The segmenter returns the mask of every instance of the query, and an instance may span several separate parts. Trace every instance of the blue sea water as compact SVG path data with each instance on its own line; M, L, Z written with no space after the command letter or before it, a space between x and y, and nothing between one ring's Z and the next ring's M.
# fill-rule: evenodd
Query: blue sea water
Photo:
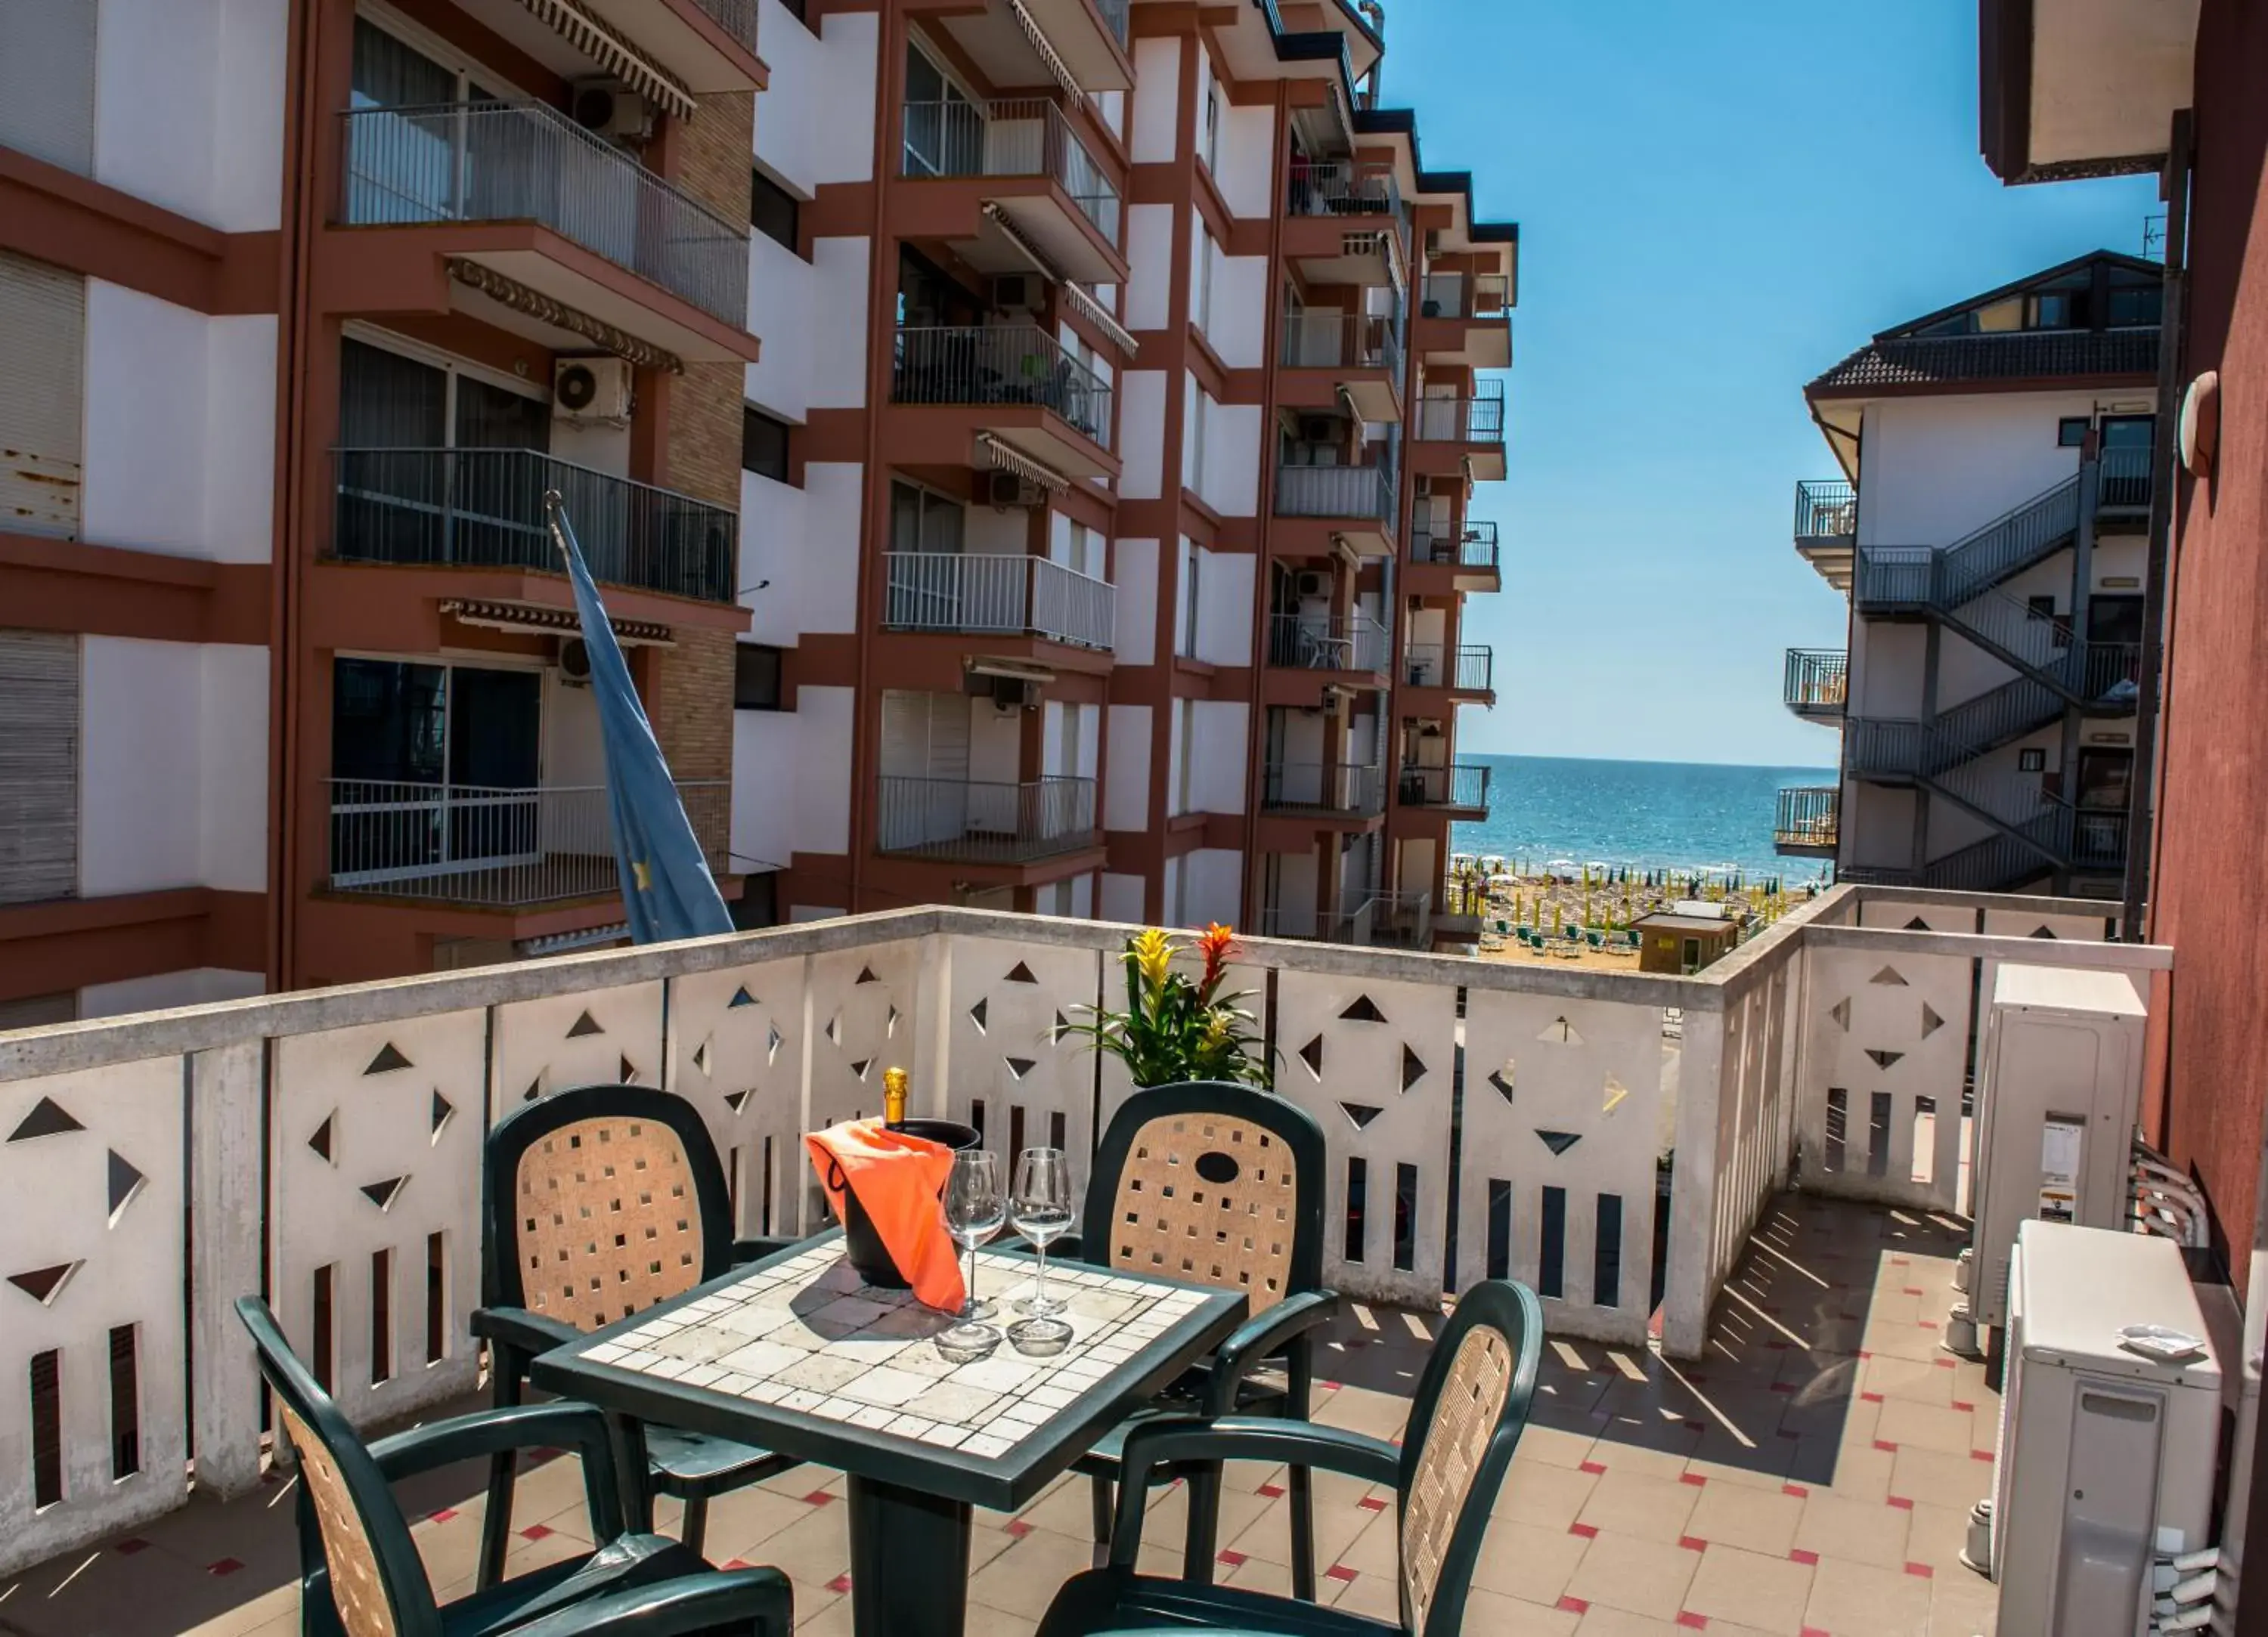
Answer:
M1453 851L1518 858L1533 864L1553 859L1686 869L1727 866L1798 883L1824 875L1822 861L1778 857L1772 847L1777 791L1781 786L1831 783L1833 770L1516 756L1468 757L1490 765L1489 816L1484 821L1452 826Z

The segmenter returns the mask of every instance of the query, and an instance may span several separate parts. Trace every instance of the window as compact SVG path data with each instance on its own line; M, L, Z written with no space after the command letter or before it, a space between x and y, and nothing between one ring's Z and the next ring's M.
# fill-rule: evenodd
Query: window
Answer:
M962 550L965 509L962 503L901 480L893 481L891 492L891 531L887 548L893 552L958 554Z
M762 172L752 170L750 221L754 228L799 256L802 253L799 247L799 201Z
M1177 815L1197 811L1197 805L1194 791L1195 758L1195 701L1189 698L1174 699L1174 760L1171 811Z
M782 681L783 650L777 647L742 642L735 646L733 708L777 711L784 708Z
M8 794L0 804L0 904L72 898L77 891L80 681L79 638L69 633L0 630L0 718L9 724L0 738L0 785ZM0 1029L29 1025L11 1020L0 1009Z
M1182 657L1198 657L1203 549L1195 542L1183 536L1182 542L1181 618L1174 652Z
M2027 596L2026 602L2028 619L2033 621L2051 620L2056 616L2055 598L2051 594Z
M784 484L791 482L789 450L790 430L788 423L744 405L741 466L745 470Z
M2044 771L2044 749L2040 746L2021 749L2019 758L2019 772L2036 773Z
M979 174L986 147L983 116L976 105L922 48L909 41L905 79L902 174L913 177Z
M2058 444L2062 447L2080 447L2089 429L2089 418L2085 416L2061 417L2058 422Z
M762 929L780 924L777 872L769 870L744 877L740 898L728 902L727 909L736 930Z
M2145 286L2114 287L2108 293L2106 322L2110 327L2154 327L2161 323L2162 304L2162 287L2155 283Z
M1208 173L1219 178L1219 146L1221 121L1221 94L1218 81L1208 81L1204 110L1204 157Z

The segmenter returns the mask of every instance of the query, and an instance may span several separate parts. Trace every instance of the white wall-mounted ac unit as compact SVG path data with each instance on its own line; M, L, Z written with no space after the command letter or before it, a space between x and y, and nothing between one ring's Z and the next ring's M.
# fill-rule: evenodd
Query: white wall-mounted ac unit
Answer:
M564 357L555 361L553 410L560 419L577 423L622 423L629 419L631 407L631 366L627 360L615 356Z
M1298 573L1294 578L1293 588L1296 595L1302 599L1326 598L1331 594L1331 576L1326 572L1316 570L1305 570Z
M986 497L989 503L997 508L1035 508L1047 503L1047 491L1040 485L1012 472L995 469L987 475Z
M587 643L581 636L563 636L557 641L556 663L562 683L570 686L589 686L592 680L592 666Z
M576 122L594 134L613 141L643 142L652 136L654 124L654 108L644 97L619 81L586 82L573 88L571 107Z
M2177 1246L2161 1237L2033 1219L2022 1223L2010 1272L2007 1367L1993 1482L1991 1567L2000 1589L1997 1628L2002 1637L2131 1637L2144 1630L2151 1600L2153 1556L2159 1528L2177 1529L2191 1548L2207 1542L2218 1448L2223 1368ZM2146 1357L2121 1344L2120 1330L2146 1324L2198 1337L2202 1351L2184 1362Z

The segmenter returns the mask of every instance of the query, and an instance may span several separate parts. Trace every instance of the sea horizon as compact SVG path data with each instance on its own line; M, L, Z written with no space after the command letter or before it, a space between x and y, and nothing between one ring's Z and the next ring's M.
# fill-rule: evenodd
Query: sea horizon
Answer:
M1488 818L1451 826L1452 852L1499 855L1535 864L1558 858L1641 868L1735 869L1748 874L1808 882L1826 874L1825 860L1779 857L1772 847L1777 792L1782 786L1832 782L1837 770L1830 765L1772 765L1482 753L1461 759L1486 765L1491 769Z

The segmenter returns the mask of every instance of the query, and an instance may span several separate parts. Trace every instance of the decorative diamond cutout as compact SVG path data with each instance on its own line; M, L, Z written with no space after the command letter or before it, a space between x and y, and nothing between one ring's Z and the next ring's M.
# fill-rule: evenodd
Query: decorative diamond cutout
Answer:
M1562 1155L1580 1140L1580 1134L1548 1130L1538 1128L1535 1133L1555 1156Z
M365 1076L379 1075L413 1067L411 1061L390 1042L387 1042L363 1072Z
M83 1130L84 1126L50 1098L42 1096L8 1138L10 1143Z
M1928 931L1932 929L1924 917L1917 915L1905 923L1903 929L1910 930Z
M710 1072L710 1040L704 1039L702 1044L696 1048L692 1055L694 1066L704 1075Z
M1058 1009L1056 1014L1050 1034L1051 1042L1059 1044L1064 1037L1072 1031L1072 1024L1062 1010Z
M740 1090L724 1094L724 1099L735 1115L741 1113L748 1098L752 1094L752 1090L745 1089Z
M1903 1058L1904 1053L1874 1048L1865 1048L1866 1054L1876 1063L1879 1068L1887 1069Z
M455 1111L453 1104L440 1094L437 1089L431 1093L429 1136L437 1142L444 1128L453 1116Z
M620 1080L626 1084L636 1081L638 1072L637 1068L625 1054L618 1058L618 1069Z
M767 1062L769 1067L776 1062L777 1053L784 1041L784 1037L775 1025L768 1024Z
M542 1077L540 1074L535 1079L532 1080L523 1094L523 1102L533 1103L540 1098L542 1089Z
M1852 1003L1850 997L1846 997L1830 1009L1830 1016L1841 1029L1847 1032L1850 1027Z
M744 987L738 987L728 1002L728 1010L758 1004L757 1001L752 996L747 989Z
M825 1028L824 1031L830 1043L840 1048L843 1040L842 1017L839 1011L830 1018Z
M1426 1065L1405 1042L1403 1053L1402 1079L1401 1090L1405 1093L1427 1073Z
M859 973L854 982L854 987L880 981L870 967L862 965Z
M981 1035L986 1031L989 1015L989 997L981 998L969 1009L968 1016Z
M1536 1037L1539 1041L1547 1043L1580 1045L1585 1043L1579 1031L1575 1031L1565 1016L1559 1016Z
M1602 1113L1611 1115L1629 1094L1629 1090L1610 1074L1605 1077Z
M575 1022L567 1031L566 1039L573 1039L601 1034L605 1031L587 1009L581 1012Z
M2035 939L2056 940L2058 935L2043 922L2027 936Z
M1388 1020L1366 994L1359 995L1338 1015L1342 1020L1383 1024Z
M1013 1078L1020 1083L1036 1065L1036 1060L1013 1057L1007 1057L1004 1060Z
M1026 963L1020 961L1005 975L1004 981L1027 984L1036 984L1038 980Z
M896 1027L901 1019L901 1013L893 1003L887 1009L885 1028L886 1039L894 1039Z
M138 1193L145 1184L146 1178L141 1171L114 1150L107 1152L108 1222L114 1228L125 1208Z
M1323 1038L1319 1034L1299 1049L1298 1055L1312 1075L1320 1082L1323 1058Z
M1945 1021L1926 1002L1922 1005L1921 1020L1921 1036L1926 1039L1945 1024Z
M1870 984L1900 987L1907 987L1908 981L1892 967L1886 965L1876 973L1869 980Z
M1358 1130L1365 1128L1382 1112L1382 1108L1373 1105L1341 1102L1339 1106Z
M407 1174L362 1186L361 1191L382 1213L390 1210L409 1179Z
M50 1305L74 1274L84 1265L83 1261L75 1261L10 1275L7 1280L42 1305Z
M307 1147L328 1163L335 1163L333 1147L335 1112L327 1116L307 1140Z
M851 1071L858 1079L863 1082L866 1079L873 1060L870 1059L854 1061L850 1066Z
M1499 1068L1491 1070L1487 1076L1487 1081L1498 1093L1508 1105L1513 1102L1516 1070L1516 1061L1508 1057Z

